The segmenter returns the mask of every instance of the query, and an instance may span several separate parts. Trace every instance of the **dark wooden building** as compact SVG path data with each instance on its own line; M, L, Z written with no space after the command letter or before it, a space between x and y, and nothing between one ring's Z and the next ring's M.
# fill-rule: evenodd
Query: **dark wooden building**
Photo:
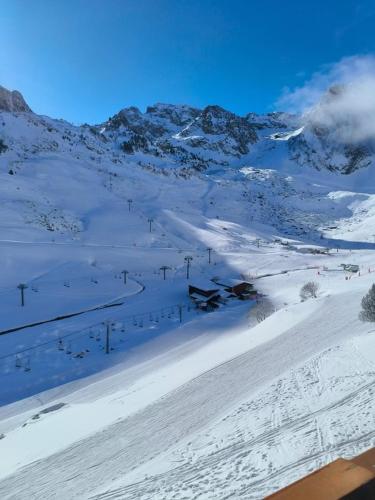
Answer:
M220 288L214 282L208 281L199 280L189 285L189 296L196 306L200 309L208 311L213 310L218 308L222 299L220 292Z
M224 288L224 289L230 296L239 298L241 300L248 300L257 298L257 293L252 284L248 282L235 279L228 279L224 280L216 279L215 282L216 283Z

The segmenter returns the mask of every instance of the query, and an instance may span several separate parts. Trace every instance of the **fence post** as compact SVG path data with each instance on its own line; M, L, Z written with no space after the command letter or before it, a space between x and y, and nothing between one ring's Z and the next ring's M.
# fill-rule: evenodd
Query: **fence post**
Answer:
M111 332L112 324L110 320L107 320L106 323L106 341L105 350L106 354L109 354L110 350L110 336Z

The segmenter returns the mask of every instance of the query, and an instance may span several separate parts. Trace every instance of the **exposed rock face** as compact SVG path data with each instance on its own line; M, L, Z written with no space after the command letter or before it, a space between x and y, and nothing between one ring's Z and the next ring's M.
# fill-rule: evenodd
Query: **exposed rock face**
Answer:
M298 128L300 125L300 117L296 115L291 114L282 112L272 112L264 115L259 115L255 113L248 113L245 118L252 126L258 130L268 129L283 130L287 129L288 126Z
M208 106L197 116L195 120L182 131L179 135L180 138L200 137L208 142L214 142L216 150L228 155L232 154L236 156L249 153L249 146L257 141L257 135L254 126L245 118L236 115L216 105L214 106Z
M164 120L178 127L184 127L191 123L201 112L201 110L185 105L176 105L159 103L152 106L147 107L146 114L149 117L154 120Z
M344 174L350 174L359 169L369 166L372 162L374 151L373 145L369 144L342 144L342 141L337 142L333 134L328 130L314 127L306 127L304 132L288 141L288 148L291 159L303 167L309 166L317 170L324 170L335 171Z
M236 115L218 106L208 106L202 110L184 105L157 104L148 107L145 113L133 107L123 109L103 125L105 134L117 142L124 153L133 154L139 152L150 154L162 159L169 159L185 166L189 165L199 169L205 168L208 162L227 164L233 156L237 158L249 152L249 146L257 141L256 127L247 119Z
M202 171L208 169L247 166L275 169L289 165L348 174L369 166L375 158L375 139L354 140L358 119L357 113L346 114L336 111L337 104L345 95L345 88L337 86L330 88L312 113L301 116L280 112L261 115L255 113L239 116L214 104L201 109L189 106L158 103L148 107L144 113L135 107L125 108L101 125L76 127L36 115L31 111L20 93L0 87L0 112L9 113L28 112L24 117L32 126L35 133L26 140L26 134L18 124L20 148L24 153L44 151L64 151L68 147L68 154L72 154L77 144L90 151L92 157L110 154L114 163L121 163L129 160L149 169L187 169ZM15 148L14 137L4 127L0 132L0 152L3 157ZM58 132L62 128L61 138Z
M21 93L15 90L14 91L10 91L0 85L0 110L10 112L31 112L30 108L25 101Z

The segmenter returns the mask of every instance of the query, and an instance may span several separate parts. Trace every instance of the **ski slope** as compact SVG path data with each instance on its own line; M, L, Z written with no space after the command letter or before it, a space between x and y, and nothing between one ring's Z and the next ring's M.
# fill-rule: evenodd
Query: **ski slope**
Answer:
M237 333L209 344L179 361L169 359L167 365L141 377L138 382L105 398L115 411L121 405L125 414L106 427L54 454L31 464L0 483L0 490L2 498L35 498L181 498L182 493L194 499L196 492L209 496L219 488L223 495L246 495L250 498L257 498L290 481L304 471L318 466L340 453L350 454L371 445L375 438L375 431L371 424L373 418L374 342L368 328L353 316L353 309L346 304L361 295L357 290L318 300L313 304L305 303L295 326L274 332L278 325L292 321L297 305L286 311L280 311L264 322L249 331L242 326ZM98 401L86 401L97 391L95 383L91 390L84 392L83 403L77 392L67 407L45 416L10 433L6 451L10 460L19 439L31 449L35 447L33 440L41 439L40 431L53 435L58 428L84 426L82 421L89 420ZM353 422L346 417L363 406L367 410L356 419L356 432L352 430ZM184 383L197 369L191 371L190 365L198 362L203 373ZM233 356L233 343L239 352L229 360L224 359ZM349 372L345 362L352 356ZM176 373L185 373L176 380Z
M176 346L171 337L157 356L157 338L143 362L75 390L51 396L54 402L64 403L63 407L34 419L36 408L20 415L17 408L2 423L7 436L0 443L9 458L0 487L2 497L34 498L180 498L182 491L188 498L203 495L209 496L218 489L226 495L246 495L250 498L258 498L342 453L349 455L370 446L374 442L372 400L374 371L373 352L375 345L370 327L357 319L358 304L364 287L373 281L370 273L346 281L342 272L323 271L319 275L322 297L300 304L295 286L317 273L314 269L260 278L267 290L278 284L290 302L262 323L254 325L251 320L229 320L224 333L213 333L227 315L236 316L235 309L207 316L198 322L202 334L195 346L193 338ZM193 325L185 324L169 337L186 333ZM21 462L19 450L26 444L29 451ZM355 421L349 416L365 408ZM362 261L367 266L371 254ZM62 428L70 428L68 433L61 433Z

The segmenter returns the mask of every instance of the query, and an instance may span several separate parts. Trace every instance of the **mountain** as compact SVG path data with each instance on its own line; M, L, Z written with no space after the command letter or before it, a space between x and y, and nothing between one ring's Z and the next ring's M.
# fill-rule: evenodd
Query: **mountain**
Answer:
M183 166L203 170L211 164L227 164L234 158L239 158L249 152L249 146L257 140L255 128L244 118L238 116L217 106L208 106L202 110L186 106L176 106L168 104L157 104L147 108L146 112L142 113L136 108L131 107L121 111L105 123L98 126L98 130L117 145L125 154L132 154L143 153L151 157L150 161L160 165L174 167Z
M341 114L334 120L325 116L332 107L332 103L342 95L343 90L331 89L314 110L303 117L280 112L261 115L250 113L242 118L218 106L210 105L203 109L199 109L185 105L157 104L148 107L143 114L137 107L125 108L105 122L94 126L86 125L77 128L66 122L36 115L30 109L19 92L12 92L0 87L0 111L11 114L3 117L3 128L0 132L1 150L9 149L19 156L28 152L59 151L76 156L82 149L98 162L105 155L110 156L112 162L126 163L131 162L150 169L172 169L188 171L205 171L211 168L219 168L248 166L264 168L291 168L325 170L346 174L368 167L373 163L375 147L374 141L352 140L358 127L355 121L349 122L347 116ZM28 133L20 134L27 122ZM17 120L17 127L6 122ZM17 138L22 141L17 148Z
M14 91L10 91L0 85L0 111L13 112L31 112L31 110L25 101L21 93L15 90Z
M74 238L80 237L89 226L85 222L87 208L78 207L72 211L78 200L72 199L70 208L62 201L72 198L67 190L71 180L66 177L57 176L60 171L70 171L75 164L78 173L82 168L91 170L106 188L130 177L151 174L150 193L160 183L173 183L173 179L216 179L220 182L226 182L236 198L238 189L242 189L241 200L242 210L248 210L245 205L251 203L251 220L267 225L289 236L309 235L311 240L320 241L322 226L337 226L336 218L352 212L328 198L328 184L346 189L368 190L373 168L373 155L370 141L354 142L340 134L338 126L329 126L327 119L322 120L322 109L335 99L336 94L324 98L318 111L302 116L279 112L262 115L251 113L241 117L218 106L208 106L202 110L184 105L158 104L148 107L144 113L135 107L125 108L102 124L75 126L63 120L57 120L33 113L24 101L15 100L22 111L8 110L14 92L4 91L7 98L7 110L0 111L0 172L22 178L27 172L35 172L28 179L29 187L34 186L33 193L40 193L41 187L36 165L47 169L50 182L59 182L60 192L53 196L33 194L30 206L30 192L17 202L7 203L12 213L9 220L21 219L35 228L46 228L58 234L69 234ZM217 189L212 189L212 205L219 203ZM51 170L52 164L60 166L58 171ZM344 118L338 117L344 128ZM19 199L19 193L14 192L15 199ZM184 190L184 184L179 184L179 189ZM324 196L324 209L320 208Z

